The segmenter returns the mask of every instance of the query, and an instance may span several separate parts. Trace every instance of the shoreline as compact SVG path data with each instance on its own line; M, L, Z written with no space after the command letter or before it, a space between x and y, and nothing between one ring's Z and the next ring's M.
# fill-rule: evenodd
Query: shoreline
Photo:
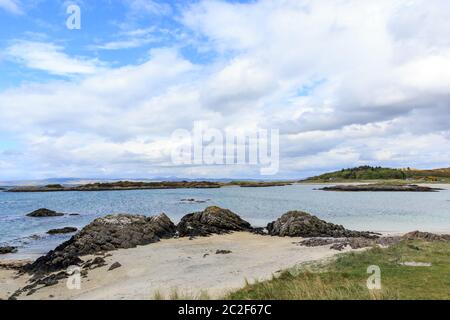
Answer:
M0 192L11 193L41 193L64 192L102 192L125 191L148 190L179 190L212 189L218 189L234 187L239 188L264 188L293 186L297 185L340 186L350 186L376 184L384 184L415 185L429 187L435 187L439 186L450 187L450 182L442 181L432 182L426 181L384 180L359 180L337 181L286 181L270 182L266 181L252 182L221 182L219 183L207 181L187 184L176 182L169 186L157 183L150 183L154 185L142 186L124 186L91 187L90 185L68 186L62 186L57 188L44 186L14 186L7 188L0 188Z
M29 296L20 296L19 299L130 299L153 299L155 295L169 296L174 290L190 297L197 297L206 291L210 298L219 298L231 291L241 288L248 282L268 280L281 271L305 262L316 262L331 258L340 253L359 250L346 249L340 252L331 249L327 246L315 247L301 247L296 243L306 238L275 237L258 235L246 232L235 232L230 234L190 239L166 239L156 243L129 249L121 249L109 252L105 257L106 266L89 271L86 278L82 278L81 290L67 290L66 282L62 281L56 285L41 289ZM11 294L16 290L25 285L29 277L26 275L13 279L16 271L0 269L0 293ZM114 262L118 262L123 266L111 271L107 271ZM216 254L217 250L232 251L227 254ZM92 259L96 256L84 256L82 260ZM9 298L0 295L0 299Z
M23 253L19 252L15 253L0 255L0 270L2 265L2 264L15 263L28 262L32 262L39 258L39 257L44 256L49 252L55 248L53 247L48 247L50 248L46 251L31 253ZM380 234L381 237L394 237L401 236L411 231L395 231L373 230L369 230L369 232ZM417 228L424 232L427 232L439 235L443 235L450 234L450 229L437 231L433 230L429 230ZM264 237L274 238L274 237L267 235ZM160 241L167 241L164 239Z

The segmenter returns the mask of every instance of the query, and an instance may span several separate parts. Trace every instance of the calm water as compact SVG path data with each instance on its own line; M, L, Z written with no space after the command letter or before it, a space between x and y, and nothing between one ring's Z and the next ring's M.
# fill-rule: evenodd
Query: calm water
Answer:
M378 193L354 192L327 192L315 190L321 185L295 185L293 186L266 188L244 188L234 187L217 189L143 190L132 191L90 192L22 193L12 193L0 192L0 245L8 244L19 246L19 254L8 257L20 258L44 253L67 239L69 236L45 236L48 229L70 226L81 228L97 217L112 213L126 213L152 215L164 212L175 222L179 221L184 214L202 210L211 204L231 209L256 226L264 226L289 210L301 210L309 212L327 221L340 224L350 229L389 232L405 232L418 229L433 232L450 232L450 190L433 193L424 193L382 192ZM66 213L78 213L82 216L69 216L39 219L26 217L26 214L42 207ZM185 198L194 198L198 200L210 200L206 203L196 204L180 202ZM37 240L32 235L40 236Z

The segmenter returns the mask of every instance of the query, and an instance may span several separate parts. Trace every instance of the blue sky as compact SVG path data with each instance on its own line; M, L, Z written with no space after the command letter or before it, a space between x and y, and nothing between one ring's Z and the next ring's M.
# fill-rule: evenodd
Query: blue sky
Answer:
M181 32L180 25L177 21L180 6L185 6L187 2L167 1L161 1L154 5L154 12L143 4L134 8L125 1L117 0L80 1L76 2L51 0L53 1L31 1L22 5L20 14L13 14L7 10L0 10L0 20L3 26L0 30L0 46L5 47L19 39L23 40L51 42L63 46L66 54L72 56L81 56L100 60L109 66L116 67L138 63L144 59L149 49L163 46L178 45L174 35L169 34ZM42 81L58 78L47 73L24 68L17 64L12 64L7 61L2 61L2 69L4 76L1 83L3 88L38 79ZM66 12L68 6L73 3L79 5L81 9L81 30L69 30L66 26L66 21L69 16ZM122 42L125 50L109 50L98 48L104 45L117 43L118 45ZM198 62L203 58L196 51L192 51L187 44L185 49L190 58ZM129 33L141 31L143 32L134 36ZM141 43L133 45L132 40Z
M274 178L295 178L340 168L366 164L402 167L447 167L450 147L450 77L450 3L444 0L382 1L371 3L358 1L266 0L239 1L211 0L182 1L130 0L65 1L61 0L0 0L0 181L29 178L78 177L138 177L169 176L225 178L261 178L258 166L174 166L170 159L173 132L179 129L191 130L196 122L201 121L222 131L230 129L278 129L280 133L280 170ZM69 30L66 26L67 6L77 4L81 11L81 30Z

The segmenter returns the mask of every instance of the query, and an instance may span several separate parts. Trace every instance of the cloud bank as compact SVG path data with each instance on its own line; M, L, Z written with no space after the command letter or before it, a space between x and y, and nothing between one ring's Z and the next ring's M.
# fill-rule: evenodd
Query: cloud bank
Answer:
M118 67L107 66L94 58L68 56L62 47L54 44L18 41L7 48L7 56L25 66L53 74L83 76L46 83L26 84L0 92L0 131L20 140L20 146L0 150L0 170L4 178L26 177L31 172L35 178L62 176L148 177L157 176L208 177L260 177L255 167L173 166L170 160L172 131L180 128L191 130L195 121L203 121L215 128L280 128L280 177L297 178L332 169L364 164L406 167L447 167L450 150L450 2L445 0L411 1L382 0L370 3L356 0L338 1L259 0L248 3L217 1L202 1L182 7L176 17L189 37L171 45L152 49L140 63ZM183 46L194 46L198 52L210 54L214 59L204 62L191 59L183 54ZM144 8L153 14L171 12L167 7L135 1L136 7ZM107 49L123 49L127 43L115 43Z

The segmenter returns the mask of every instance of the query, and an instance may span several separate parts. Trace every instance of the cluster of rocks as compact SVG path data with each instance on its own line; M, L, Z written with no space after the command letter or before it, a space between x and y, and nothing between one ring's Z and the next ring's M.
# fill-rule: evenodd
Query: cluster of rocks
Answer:
M25 271L31 273L47 273L61 270L73 265L78 265L82 262L80 256L119 249L125 249L156 242L163 238L170 238L174 236L176 231L176 227L165 214L153 217L148 217L136 215L110 215L95 220L70 239L59 246L55 249L26 267Z
M372 238L356 237L354 238L310 238L302 241L297 244L299 245L309 247L314 247L331 245L330 249L334 250L341 251L348 247L352 249L359 249L371 247L379 245L380 246L388 246L392 245L401 241L401 237L388 237Z
M450 235L439 235L426 232L414 231L403 235L403 237L401 238L408 240L423 240L431 242L436 241L450 241Z
M118 215L109 215L95 220L84 228L69 240L25 267L24 271L33 274L46 274L61 270L73 265L80 265L84 262L79 257L120 249L125 249L157 242L161 239L176 237L195 237L229 233L235 231L244 231L265 234L262 228L253 228L250 223L244 220L238 215L229 210L213 206L207 208L203 211L189 214L182 218L177 226L164 214L152 217L122 214ZM348 230L341 226L326 222L304 212L294 211L287 213L267 226L267 233L272 236L307 237L360 238L373 239L379 236L368 232L361 232ZM51 230L52 234L77 231L72 228Z
M318 246L331 245L331 249L342 250L348 246L354 249L364 248L376 245L389 245L405 239L423 239L431 241L450 241L450 236L440 236L416 231L401 237L386 237L380 238L378 234L373 233L348 230L342 226L326 222L305 212L297 211L288 212L275 221L268 224L267 233L261 228L253 228L250 224L232 211L213 206L207 208L203 211L185 215L177 226L164 214L151 217L124 214L116 215L109 215L95 220L84 228L70 239L34 262L21 267L21 272L29 273L32 277L29 285L17 291L12 298L25 293L31 294L40 288L47 286L55 285L58 281L67 277L65 270L72 266L81 266L85 277L88 270L106 266L106 252L118 249L125 249L157 242L163 239L178 237L187 237L208 236L214 234L223 234L235 231L244 231L283 237L299 237L310 238L298 243L305 246ZM73 228L55 229L53 234L63 232L75 232ZM117 262L110 266L109 271L120 268L121 264ZM36 214L40 216L52 210L40 209ZM11 247L0 248L0 253L15 250ZM217 250L216 254L231 254L230 250ZM80 258L91 254L97 257L84 261Z
M378 238L378 235L373 233L347 230L342 226L326 222L305 212L299 211L292 211L285 214L277 220L268 224L267 228L269 235L285 237L285 236L294 237L325 237L340 238L344 237L351 238L357 237L368 238Z

